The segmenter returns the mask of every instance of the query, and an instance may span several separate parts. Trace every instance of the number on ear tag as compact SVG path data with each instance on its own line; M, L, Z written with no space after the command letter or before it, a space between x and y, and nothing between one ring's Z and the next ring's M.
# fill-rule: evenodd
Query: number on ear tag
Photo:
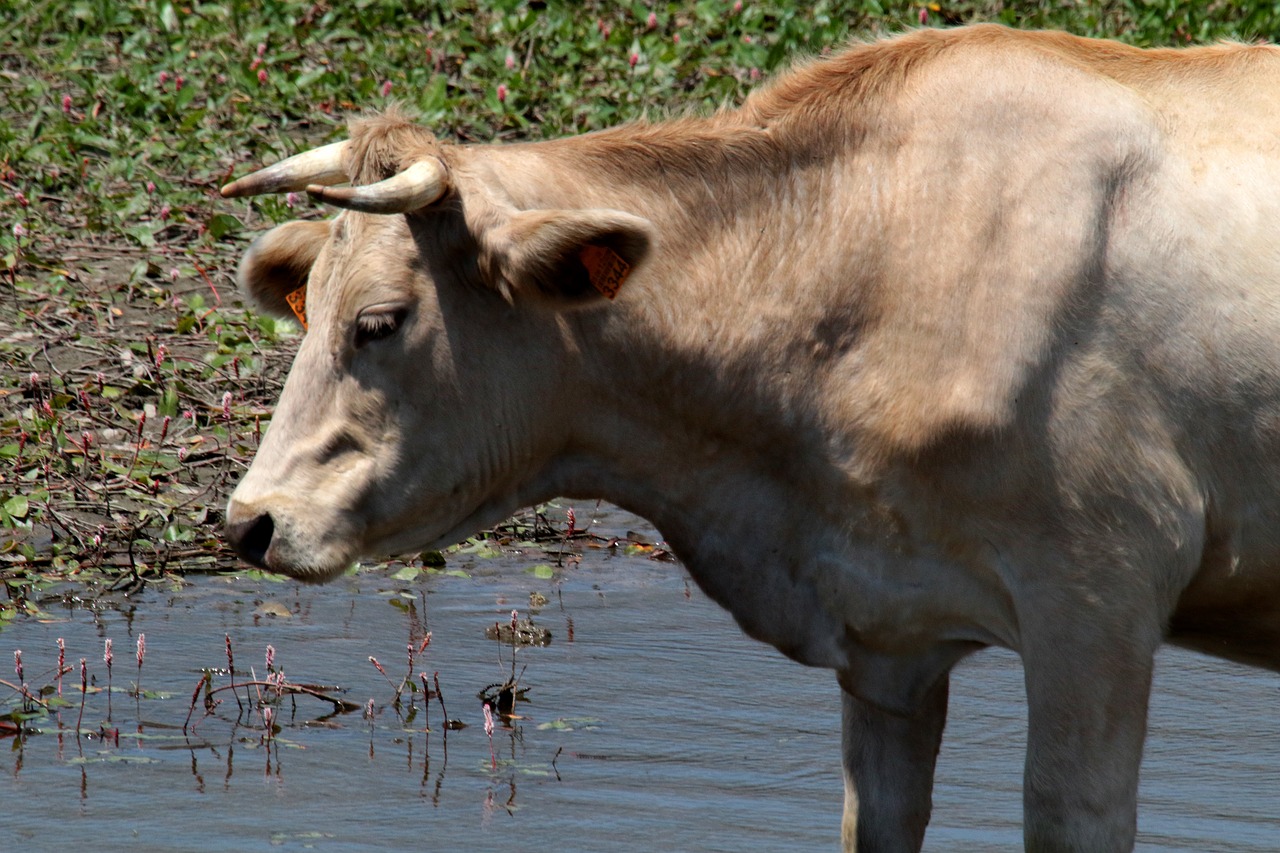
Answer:
M591 284L608 299L614 299L631 270L631 266L616 253L606 246L586 245L580 250L579 257L587 271Z

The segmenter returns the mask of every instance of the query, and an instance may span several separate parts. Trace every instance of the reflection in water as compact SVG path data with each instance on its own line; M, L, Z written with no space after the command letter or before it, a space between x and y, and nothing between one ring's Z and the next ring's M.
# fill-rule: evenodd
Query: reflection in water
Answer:
M448 849L507 845L546 850L836 849L841 805L838 695L830 674L797 666L742 636L727 616L689 586L678 568L588 551L580 565L547 582L524 571L537 559L476 560L464 567L472 577L424 576L410 584L370 573L323 588L212 577L108 606L64 607L56 624L20 622L0 632L0 661L21 647L32 690L55 682L56 638L64 637L67 660L89 659L89 690L79 726L79 672L63 685L63 703L25 723L41 732L11 737L0 792L9 815L59 815L61 836L36 823L10 830L6 843L25 850L65 850L67 838L92 838L94 850L162 851L180 838L187 849L277 849L378 850L430 846ZM1280 762L1280 721L1274 713L1276 677L1172 650L1161 655L1143 782L1139 849L1274 851L1280 814L1272 781ZM927 850L980 850L1020 847L1020 783L1025 717L1020 668L1011 654L977 656L956 674ZM520 647L516 672L530 699L494 729L495 770L475 693L512 675L511 647L485 639L484 629L526 605L533 590L548 600L532 617L555 635L549 647ZM346 700L357 711L341 712L311 695L274 695L264 685L277 674ZM211 709L200 698L184 734L194 684L207 677L217 689ZM267 737L258 699L271 699L278 729ZM101 656L109 638L119 657L113 682ZM134 648L146 633L145 674L135 676ZM370 655L383 662L391 684L368 663ZM267 672L260 669L268 645L276 651Z

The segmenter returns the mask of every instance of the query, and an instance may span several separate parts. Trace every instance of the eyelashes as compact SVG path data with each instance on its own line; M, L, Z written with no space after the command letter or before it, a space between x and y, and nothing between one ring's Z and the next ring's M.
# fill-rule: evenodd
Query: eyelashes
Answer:
M375 307L361 312L355 322L354 345L358 349L372 342L386 339L392 336L401 328L408 313L408 309L404 307Z

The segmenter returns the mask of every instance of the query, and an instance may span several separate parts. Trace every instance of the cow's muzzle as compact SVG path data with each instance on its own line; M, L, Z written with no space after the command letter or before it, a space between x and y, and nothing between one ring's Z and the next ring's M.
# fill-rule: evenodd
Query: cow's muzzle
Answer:
M270 514L265 512L255 516L251 515L238 518L234 516L229 517L226 526L226 534L229 542L242 559L259 568L268 569L267 556L275 531L275 524Z

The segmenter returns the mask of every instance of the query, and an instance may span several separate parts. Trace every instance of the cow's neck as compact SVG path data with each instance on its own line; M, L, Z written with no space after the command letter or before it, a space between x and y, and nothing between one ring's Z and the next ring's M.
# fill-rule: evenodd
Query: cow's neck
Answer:
M640 148L578 156L569 141L489 150L509 174L521 175L509 187L517 204L530 207L610 207L647 217L660 235L647 265L623 286L630 291L606 307L567 314L574 342L572 398L564 400L568 447L527 495L531 500L559 495L605 498L654 521L708 593L732 609L747 630L809 663L844 668L845 625L825 622L812 598L820 593L801 579L823 560L845 560L845 537L850 501L814 504L813 495L836 496L852 488L846 464L836 464L815 393L823 371L851 347L859 307L848 286L815 289L798 268L817 252L838 252L848 268L857 267L856 248L837 236L858 231L810 206L846 177L818 168L764 161L758 132L735 131L721 139L697 138L692 153ZM759 571L765 564L782 562L783 571Z

